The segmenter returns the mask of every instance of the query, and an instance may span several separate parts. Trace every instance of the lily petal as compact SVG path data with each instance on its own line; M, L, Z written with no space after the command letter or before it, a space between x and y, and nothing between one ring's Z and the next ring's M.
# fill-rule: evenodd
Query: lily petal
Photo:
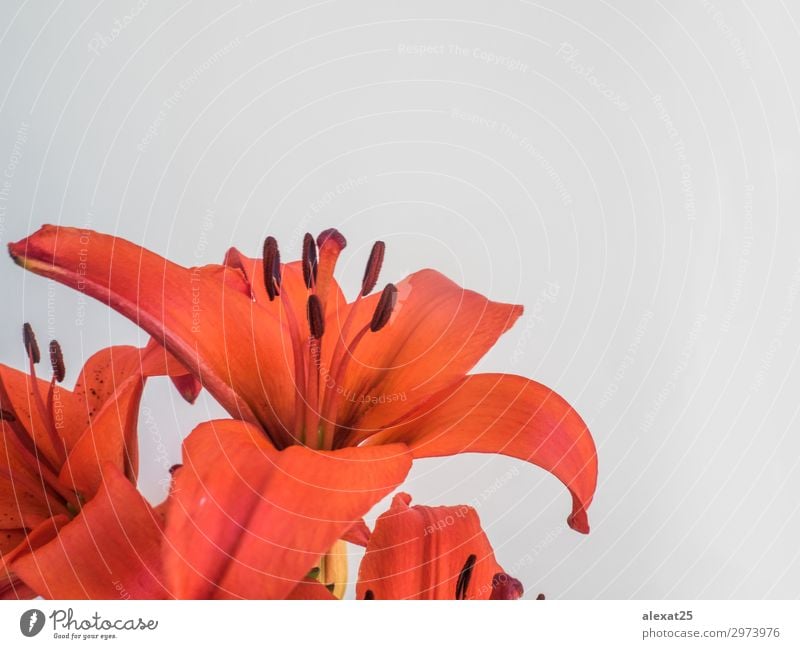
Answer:
M131 482L135 483L138 470L138 442L136 438L139 404L142 392L142 378L133 375L121 385L116 399L108 401L92 419L82 435L78 439L68 456L59 476L59 480L90 499L102 483L102 465L108 461L122 471Z
M101 467L107 462L112 462L135 484L138 471L138 441L137 428L140 403L146 378L167 375L176 380L186 379L187 370L153 340L143 349L131 346L116 346L103 349L92 356L84 367L73 394L73 402L67 407L58 406L65 421L61 428L66 436L71 431L84 431L77 436L72 432L67 460L60 473L60 480L89 498L95 493L101 482ZM185 396L191 398L197 394L188 384ZM67 396L64 390L58 401ZM81 412L85 413L85 419L80 417Z
M6 529L0 530L0 559L5 559L5 555L18 546L25 539L26 533L24 529L15 528L17 529Z
M39 475L31 471L27 462L23 459L17 446L10 441L16 434L7 422L1 421L0 429L0 535L8 530L32 528L56 513L66 513L61 502L48 499L48 494Z
M9 565L21 556L37 549L52 540L57 534L59 529L69 522L69 517L62 515L58 515L43 521L36 526L29 530L21 531L11 537L18 542L9 547L2 547L2 561L0 561L0 570L5 565Z
M110 401L116 400L123 389L130 389L131 385L128 381L131 377L138 377L141 384L143 378L166 375L185 375L189 372L178 363L159 345L152 339L145 348L126 345L106 347L95 353L87 359L78 376L74 389L70 392L62 388L58 400L70 399L61 405L64 434L69 436L66 440L68 448L72 447L95 415Z
M342 540L365 548L370 538L371 532L363 519L362 519L352 525L350 529L342 536Z
M217 598L284 599L318 561L368 510L404 479L412 462L404 445L392 445L371 449L353 448L335 452L320 452L296 445L278 452L258 428L241 421L221 420L199 425L185 441L183 467L176 472L167 517L167 546L165 550L165 568L170 591L175 597L191 599Z
M85 505L78 516L62 528L53 540L33 552L11 562L11 568L18 577L42 596L55 599L113 599L125 596L136 599L159 599L167 596L160 579L161 572L160 557L163 534L159 519L149 505L119 469L111 464L106 464L103 471L103 482L96 496Z
M62 515L58 515L41 522L30 530L0 530L0 586L0 599L9 598L25 599L38 594L20 581L11 568L14 561L21 557L34 551L51 541L57 534L59 529L69 522L69 517Z
M287 308L291 310L295 321L301 329L301 333L307 333L307 306L309 293L304 280L301 261L281 264L281 275L280 298L270 301L264 283L263 260L249 257L245 255L235 248L230 248L225 255L224 265L241 271L256 303L274 318L281 322L288 335L290 330L286 313ZM335 342L339 337L343 318L348 308L343 292L334 278L329 278L329 298L324 304L326 326L325 343L321 347L321 367L330 367L331 361L335 348ZM286 339L287 355L290 341Z
M426 397L465 375L516 321L523 311L522 306L495 302L475 292L462 288L437 271L426 269L413 274L397 284L398 300L389 323L380 331L367 334L353 353L344 388L348 396L349 414L341 419L368 432L377 430ZM373 295L351 307L359 310L355 321L367 323L371 317L379 295ZM368 420L357 421L366 411L370 416Z
M139 325L172 353L233 416L264 426L268 430L280 427L289 430L294 402L291 353L283 346L289 339L277 320L250 297L250 288L239 269L216 265L194 268L182 267L126 240L92 231L47 225L27 238L8 246L13 259L27 269L77 289L107 304ZM269 367L260 366L259 359L270 359Z
M263 259L247 257L233 246L227 252L223 261L226 266L239 269L243 273L255 301L271 312L274 317L279 317L280 300L270 301L264 285ZM288 302L295 314L297 322L305 322L308 296L308 291L304 280L301 260L281 264L281 300ZM329 288L330 294L333 298L327 301L326 320L332 322L337 313L344 313L347 302L338 283L332 278Z
M558 394L540 383L518 376L502 374L480 374L467 377L438 394L384 432L369 440L369 444L400 442L408 444L416 458L441 456L470 452L503 454L530 462L547 470L564 483L572 494L573 504L568 523L575 530L585 533L589 531L587 510L592 500L597 480L597 454L591 434L578 413Z
M495 559L494 553L474 509L465 505L430 507L417 505L410 508L411 496L401 493L394 497L391 508L378 518L360 567L357 588L357 599L490 599L494 575L504 572Z
M47 429L48 424L41 416L37 407L33 381L28 373L0 364L0 408L14 413L17 425L21 426L34 441L48 462L56 463L59 456L54 447L51 434ZM47 402L50 383L41 379L37 379L35 384L42 402Z
M36 598L38 594L19 580L15 578L4 580L0 570L0 600L26 600Z

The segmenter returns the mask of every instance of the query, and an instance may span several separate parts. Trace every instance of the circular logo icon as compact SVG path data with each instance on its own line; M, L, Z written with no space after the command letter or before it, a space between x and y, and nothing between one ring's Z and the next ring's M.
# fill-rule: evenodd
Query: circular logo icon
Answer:
M20 622L20 629L23 635L27 637L32 637L40 633L44 626L45 622L45 616L43 612L37 609L31 609L26 611L21 615Z

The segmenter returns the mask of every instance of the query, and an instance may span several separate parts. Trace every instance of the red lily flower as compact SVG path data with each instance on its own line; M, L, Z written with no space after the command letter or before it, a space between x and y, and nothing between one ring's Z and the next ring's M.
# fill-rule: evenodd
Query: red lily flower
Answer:
M102 466L117 492L125 501L131 501L138 468L137 418L145 377L159 375L172 375L191 401L196 395L186 377L186 370L154 342L143 349L128 346L111 347L94 354L84 365L74 389L70 391L60 385L65 373L64 361L57 341L50 342L50 357L53 373L50 382L37 378L35 368L40 359L39 348L30 326L25 324L24 341L29 360L28 374L0 364L0 428L2 432L0 451L0 597L57 596L82 596L78 591L55 590L42 585L57 571L49 569L44 546L54 544L73 551L72 560L80 562L88 548L95 549L98 544L70 543L79 519L94 515L103 506L93 503L100 490L109 502L112 494L108 481L103 482ZM106 504L107 516L117 517L115 509ZM128 484L127 490L119 488L120 483ZM114 535L103 533L107 542Z
M360 565L357 592L357 599L519 599L523 593L522 583L506 574L496 561L493 550L481 526L476 511L467 505L431 507L416 505L410 508L411 496L402 492L395 496L390 509L379 517L366 548L366 553Z
M569 487L573 501L569 524L578 531L589 532L587 513L596 486L597 462L594 443L584 422L565 400L545 386L522 377L504 374L466 374L523 312L521 306L493 302L476 293L461 288L434 270L421 270L373 295L385 249L380 241L373 247L358 297L348 304L334 277L335 264L346 242L336 230L325 231L315 240L306 234L301 261L281 265L276 240L267 237L261 259L251 259L231 248L223 264L186 269L125 240L88 231L46 225L32 236L8 246L13 259L25 268L78 289L106 303L141 326L180 360L233 416L259 427L278 450L297 443L324 450L398 442L408 444L415 458L470 452L503 453L544 467Z

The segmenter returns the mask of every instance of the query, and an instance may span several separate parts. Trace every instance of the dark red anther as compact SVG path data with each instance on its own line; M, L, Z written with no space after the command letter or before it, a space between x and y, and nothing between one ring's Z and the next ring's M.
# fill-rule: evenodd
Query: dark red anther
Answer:
M23 327L23 340L25 348L27 354L34 364L38 364L40 360L40 352L36 338L32 328L30 324L26 322Z
M182 468L183 464L178 463L173 465L169 468L169 472L172 476L178 470Z
M388 322L396 304L398 291L395 285L390 283L385 286L382 292L374 312L370 326L371 332L376 332L383 328Z
M317 240L317 246L321 249L328 240L332 240L336 243L340 250L346 247L347 243L346 239L336 228L331 228L325 230L318 235Z
M280 255L276 239L269 235L265 240L263 247L263 263L264 283L270 301L280 294L281 273L280 268Z
M302 263L303 275L306 287L310 290L316 282L317 272L317 246L313 237L310 233L306 233L303 240Z
M60 383L64 380L65 374L65 364L64 364L62 351L59 344L55 339L49 342L49 349L51 366L53 371L53 375L56 381Z
M368 589L365 593L363 599L366 600L374 600L375 596L373 591Z
M320 339L324 333L324 317L321 302L317 295L311 294L308 299L307 312L310 333L313 338Z
M536 600L545 600L545 595L542 593L541 593L537 595Z
M470 554L460 572L457 582L455 595L455 599L460 600L466 599L467 591L471 578L472 574L477 558L476 554Z
M503 572L494 575L492 582L492 592L490 596L490 600L516 600L521 598L524 593L524 589L520 581ZM543 599L543 595L539 596Z
M385 251L385 243L382 241L376 241L373 245L365 270L364 276L362 282L362 288L361 295L365 296L371 292L376 285L383 262Z

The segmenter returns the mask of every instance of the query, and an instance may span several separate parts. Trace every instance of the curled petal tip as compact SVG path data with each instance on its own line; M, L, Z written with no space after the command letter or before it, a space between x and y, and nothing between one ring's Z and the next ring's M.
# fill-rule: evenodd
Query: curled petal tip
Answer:
M587 513L582 507L568 517L567 522L570 528L583 534L588 534L590 530Z
M202 389L202 383L194 376L189 373L184 375L175 375L170 377L173 384L177 389L184 400L190 404L194 404Z
M406 507L410 506L412 499L411 495L405 492L399 492L393 497L392 502L392 507Z
M46 224L27 237L16 242L9 242L8 247L9 255L16 264L27 270L34 270L45 266L52 267L56 239L59 227Z
M21 240L16 242L10 242L6 245L10 256L16 263L21 264L21 259L24 255L26 239Z

